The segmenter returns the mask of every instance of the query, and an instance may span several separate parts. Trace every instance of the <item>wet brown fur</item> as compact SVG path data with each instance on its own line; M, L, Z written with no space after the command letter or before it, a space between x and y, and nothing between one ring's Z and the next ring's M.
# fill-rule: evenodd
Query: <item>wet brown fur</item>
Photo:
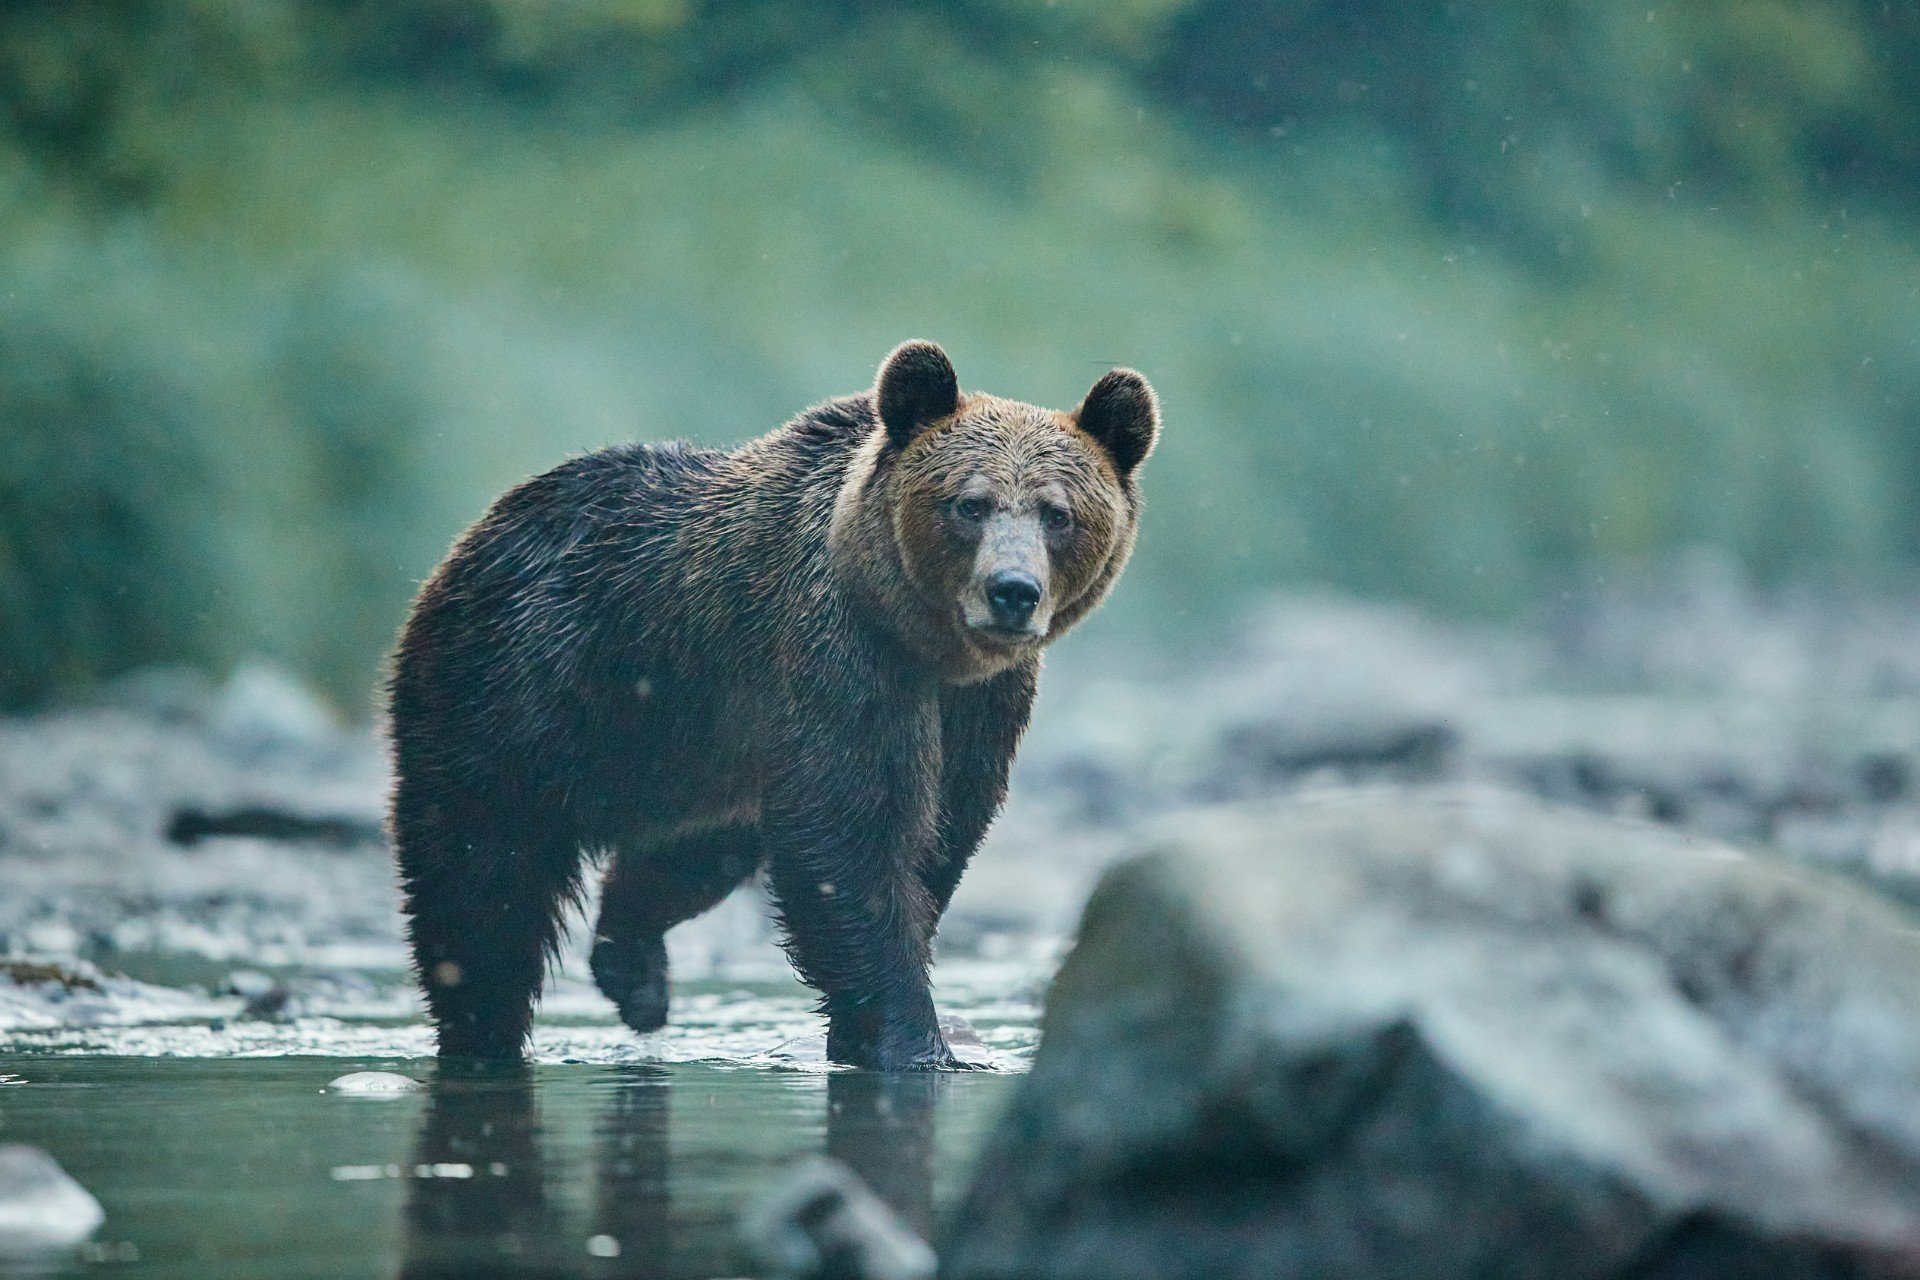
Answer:
M1133 550L1140 504L1130 477L1122 477L1104 451L1077 426L1074 416L976 392L963 398L959 411L930 425L901 452L885 449L885 437L877 434L858 453L839 496L830 541L868 601L916 651L938 665L948 682L972 683L995 675L1022 659L1025 649L981 643L955 622L953 604L973 563L946 528L942 510L968 479L984 477L993 490L1018 505L1042 485L1060 486L1074 519L1073 533L1055 567L1053 623L1046 641L1055 640L1102 601Z
M890 356L874 392L821 405L735 452L624 445L571 461L508 492L458 543L421 592L395 655L388 708L396 777L391 819L416 963L444 1055L518 1057L563 906L576 892L583 849L612 853L593 955L595 978L636 1030L657 1028L666 1016L665 932L765 868L799 973L822 992L835 1060L884 1068L950 1063L927 990L928 949L934 926L1004 794L1008 767L1029 714L1041 651L1103 599L1130 553L1140 508L1135 473L1157 430L1157 408L1139 375L1115 371L1071 415L959 390L943 354L929 344L907 344ZM1045 581L1034 635L985 634L968 622L1000 543ZM988 525L960 521L952 504L963 490L994 510ZM1038 512L1049 503L1070 513L1068 527L1043 529Z

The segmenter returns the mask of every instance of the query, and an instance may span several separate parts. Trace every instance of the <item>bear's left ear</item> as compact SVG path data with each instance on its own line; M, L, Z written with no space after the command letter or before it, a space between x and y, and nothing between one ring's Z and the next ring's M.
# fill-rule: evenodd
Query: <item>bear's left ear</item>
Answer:
M1113 369L1094 384L1074 416L1078 426L1105 449L1123 478L1129 475L1148 456L1156 443L1160 420L1157 397L1145 378L1131 369Z
M941 347L929 341L909 341L898 346L880 366L874 395L878 413L894 446L903 448L929 424L958 410L959 392L955 371Z

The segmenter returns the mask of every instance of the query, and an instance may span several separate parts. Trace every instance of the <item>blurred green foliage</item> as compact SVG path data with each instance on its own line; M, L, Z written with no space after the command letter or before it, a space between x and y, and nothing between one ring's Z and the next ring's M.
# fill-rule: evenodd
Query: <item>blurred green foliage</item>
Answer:
M1900 572L1920 553L1920 7L1872 0L1713 0L1484 6L1433 0L969 0L964 4L702 0L0 0L0 704L22 705L140 662L269 652L358 700L415 582L495 491L571 451L626 437L743 440L811 401L858 387L892 342L921 335L947 343L966 384L1066 406L1111 362L1138 365L1160 385L1170 416L1136 566L1101 626L1188 630L1264 586L1307 579L1483 610L1511 607L1586 574L1713 542L1766 574Z

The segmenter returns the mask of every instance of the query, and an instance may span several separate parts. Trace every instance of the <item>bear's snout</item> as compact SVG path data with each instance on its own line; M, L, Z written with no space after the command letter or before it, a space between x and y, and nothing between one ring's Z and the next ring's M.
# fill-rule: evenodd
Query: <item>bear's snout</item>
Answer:
M972 574L962 594L962 610L969 629L993 648L1024 645L1045 639L1051 619L1048 552L1037 514L1002 511L988 520L975 551Z
M1031 574L1015 568L994 571L987 579L985 591L993 626L1007 630L1027 630L1042 596L1042 584Z

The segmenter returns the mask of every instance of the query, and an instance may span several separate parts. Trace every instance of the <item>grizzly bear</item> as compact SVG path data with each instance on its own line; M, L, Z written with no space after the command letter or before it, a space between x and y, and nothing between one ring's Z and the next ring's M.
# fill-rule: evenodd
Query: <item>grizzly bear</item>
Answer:
M415 964L443 1057L518 1058L536 996L588 852L609 855L590 968L628 1026L643 1033L663 1026L669 1003L664 935L764 869L796 971L821 993L833 1061L878 1069L952 1067L929 991L930 941L965 867L1004 798L1009 769L1034 699L1040 652L1101 602L1130 555L1140 509L1136 472L1156 441L1160 411L1148 382L1130 369L1106 373L1071 414L961 390L947 356L933 343L907 342L886 357L872 392L826 402L734 452L632 443L578 457L509 491L462 537L419 593L392 660L387 711L395 775L390 818Z

